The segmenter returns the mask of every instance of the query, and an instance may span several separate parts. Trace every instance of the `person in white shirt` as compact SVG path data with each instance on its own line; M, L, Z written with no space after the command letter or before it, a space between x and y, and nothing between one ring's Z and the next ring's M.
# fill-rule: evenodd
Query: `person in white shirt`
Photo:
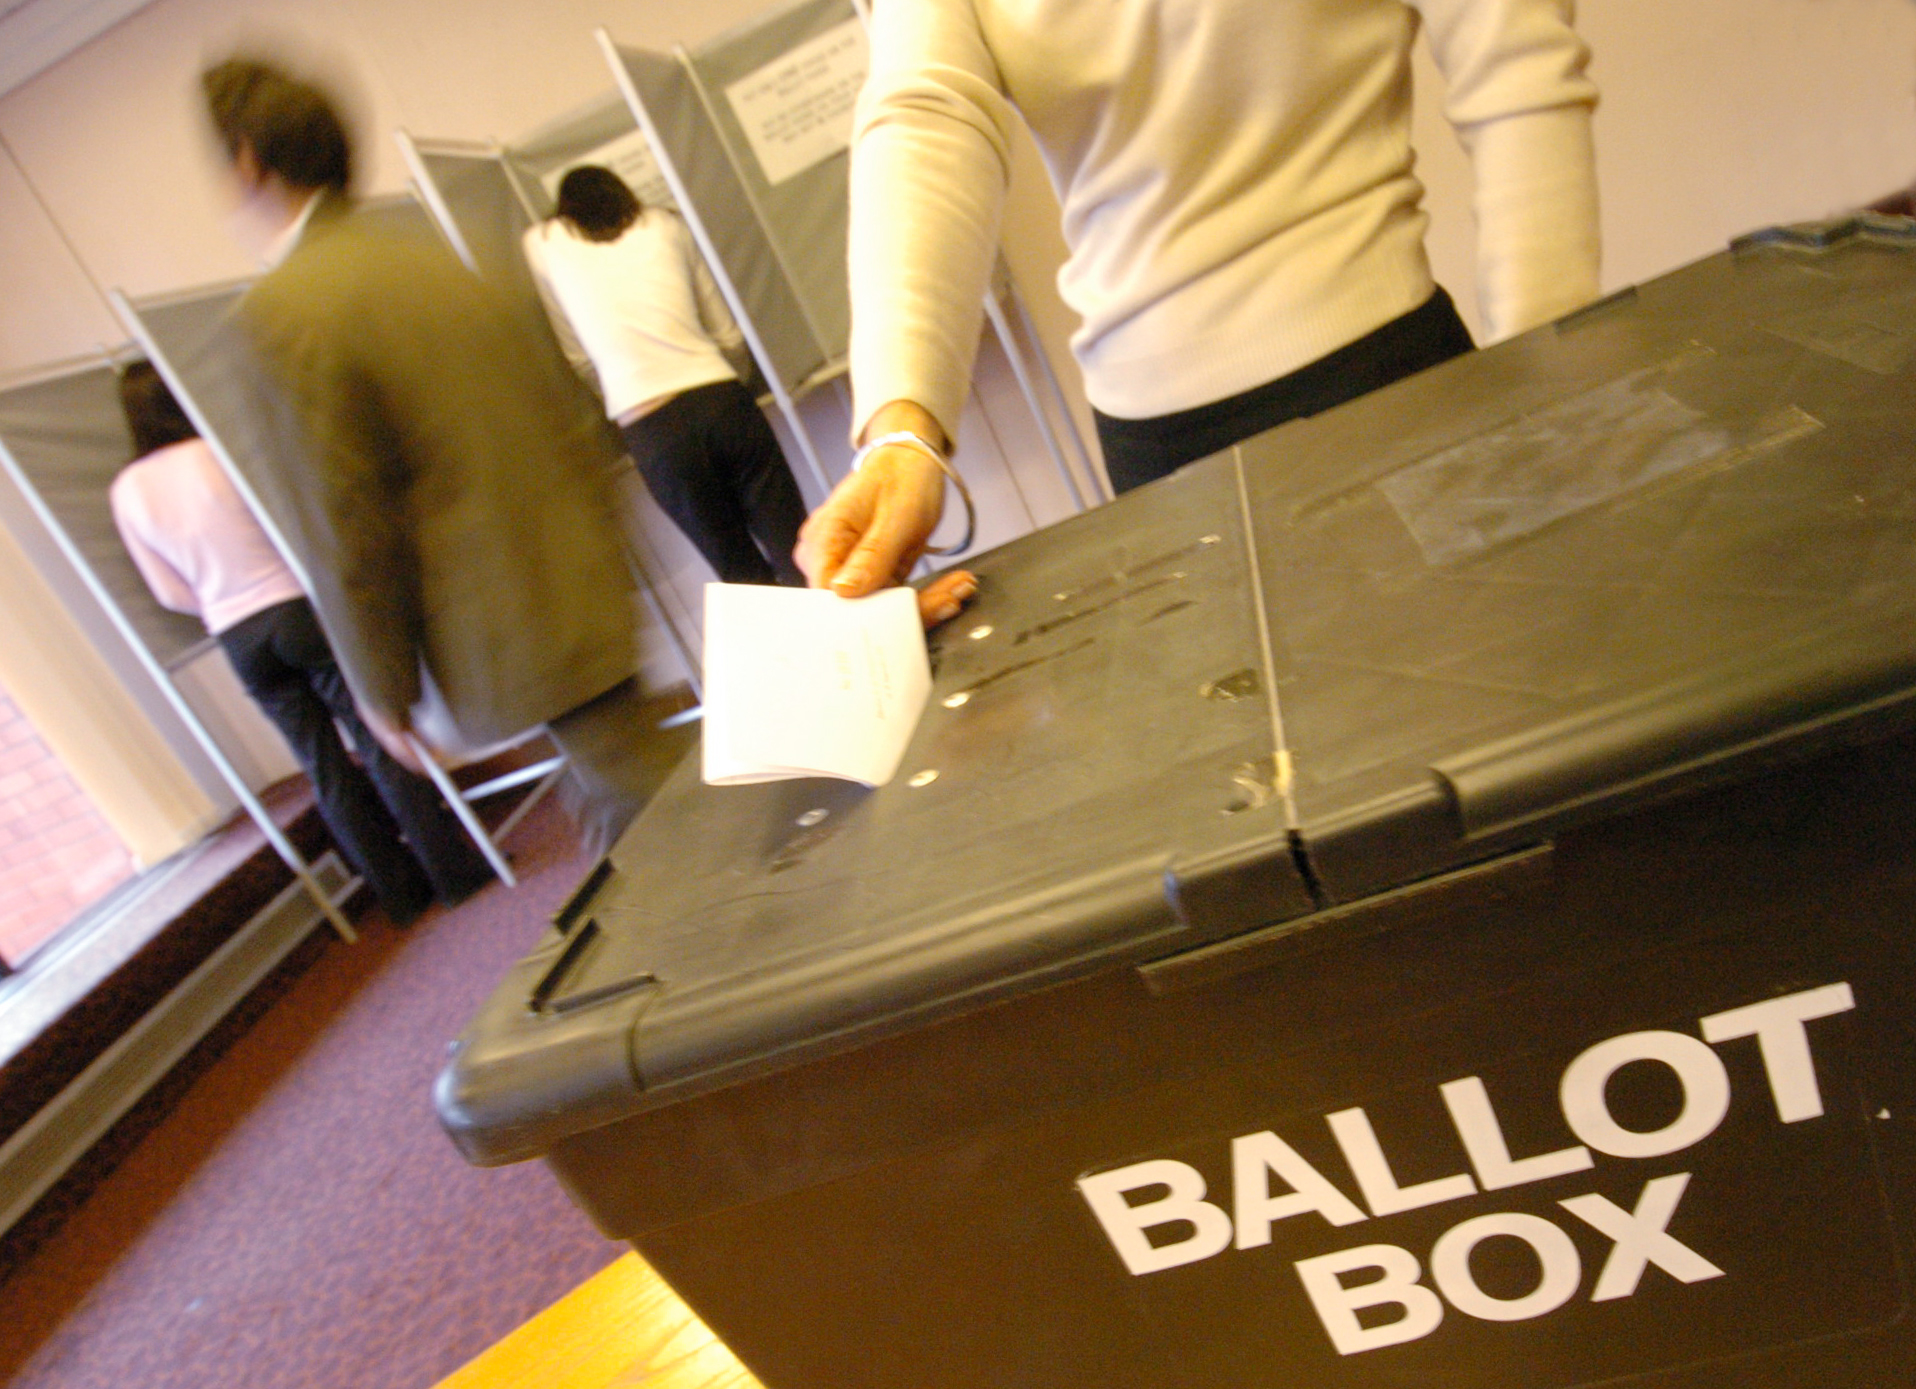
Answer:
M109 492L114 519L129 554L161 606L200 617L225 651L243 685L283 734L314 787L316 805L336 844L397 925L412 921L436 898L452 905L491 881L492 871L430 782L396 763L366 727L299 582L151 364L136 361L121 374L120 397L137 455L116 477ZM340 738L337 721L352 739L361 762L355 762Z
M560 183L555 216L527 230L523 249L562 339L574 339L596 371L608 417L618 423L628 451L656 501L725 582L804 584L792 555L805 514L803 501L775 436L729 360L744 339L681 220L664 209L645 207L615 172L588 164L569 170Z
M915 0L873 6L871 69L855 117L851 188L853 438L870 450L806 525L799 558L811 581L853 595L899 579L917 557L941 514L944 474L979 332L980 303L994 256L1014 122L1032 131L1061 202L1068 255L1058 286L1083 323L1072 340L1114 484L1122 491L1296 416L1314 413L1468 349L1471 339L1430 272L1409 134L1412 42L1421 26L1448 85L1445 112L1473 161L1482 314L1491 337L1516 333L1582 306L1597 294L1598 243L1586 49L1572 29L1572 0L1288 0Z

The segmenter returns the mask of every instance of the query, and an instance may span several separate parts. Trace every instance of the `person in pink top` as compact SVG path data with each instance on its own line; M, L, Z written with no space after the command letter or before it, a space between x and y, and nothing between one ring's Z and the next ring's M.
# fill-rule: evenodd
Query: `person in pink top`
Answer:
M109 489L112 511L123 541L157 601L171 610L197 615L219 641L241 682L281 732L313 783L318 809L338 847L397 925L412 921L437 898L448 905L462 900L491 880L492 872L432 783L396 763L365 725L300 584L151 364L138 362L123 372L119 392L136 453ZM356 762L339 735L343 726L360 758Z

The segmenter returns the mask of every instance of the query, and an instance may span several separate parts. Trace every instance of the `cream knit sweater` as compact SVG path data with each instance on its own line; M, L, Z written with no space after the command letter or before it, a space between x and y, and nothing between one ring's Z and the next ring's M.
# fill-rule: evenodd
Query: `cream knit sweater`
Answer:
M609 418L622 420L646 413L687 390L737 377L721 349L736 350L742 335L683 223L674 214L648 207L615 241L591 242L556 218L535 224L522 237L523 250L562 344L572 356L570 336L595 369Z
M1069 257L1058 278L1063 298L1084 320L1073 341L1091 403L1112 416L1141 419L1210 403L1289 373L1421 304L1433 290L1409 137L1411 45L1421 24L1450 87L1445 111L1473 160L1482 311L1491 335L1502 336L1554 318L1596 295L1598 251L1586 49L1573 31L1570 0L962 0L876 0L870 77L860 98L854 131L850 266L856 430L888 400L917 400L955 437L997 240L1013 124L1021 115L1034 134L1061 202Z

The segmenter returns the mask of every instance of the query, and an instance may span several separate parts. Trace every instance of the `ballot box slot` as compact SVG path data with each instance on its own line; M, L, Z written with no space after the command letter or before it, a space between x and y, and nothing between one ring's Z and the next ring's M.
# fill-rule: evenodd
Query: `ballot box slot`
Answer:
M538 1014L564 1014L592 1006L658 984L656 977L650 973L640 972L624 976L604 985L561 995L560 991L591 954L604 946L605 934L595 917L586 917L570 934L563 950L533 988L528 1000L528 1010Z
M1070 609L1056 616L1034 624L1016 634L1012 641L1013 646L1022 645L1035 638L1040 638L1071 624L1095 617L1128 600L1163 589L1190 577L1186 571L1175 571L1141 582L1101 601Z
M570 933L582 914L613 874L614 868L610 858L602 858L551 918L553 926L562 934Z
M1200 555L1210 547L1221 543L1222 537L1215 533L1208 533L1197 540L1162 553L1129 563L1114 573L1053 594L1053 602L1075 604L1091 601L1089 606L1072 612L1073 617L1100 611L1121 599L1160 585L1163 580L1152 580L1119 593L1107 601L1100 596L1109 590L1127 585L1162 568ZM1174 574L1171 579L1184 578L1184 574Z
M944 697L942 704L948 708L959 708L980 692L1010 677L1067 657L1092 647L1096 640L1088 636L1059 649L1018 661L999 668Z

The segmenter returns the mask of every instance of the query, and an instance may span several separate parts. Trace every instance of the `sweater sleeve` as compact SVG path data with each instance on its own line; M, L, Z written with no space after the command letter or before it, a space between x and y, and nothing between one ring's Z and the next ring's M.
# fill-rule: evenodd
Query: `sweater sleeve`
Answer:
M1573 0L1415 0L1425 19L1434 56L1449 85L1445 111L1473 163L1480 306L1489 337L1499 339L1554 319L1597 297L1600 254L1597 193L1590 119L1598 94L1584 72L1590 53L1572 28Z
M1016 119L968 0L913 0L874 6L870 73L854 116L849 247L852 312L851 372L854 392L853 438L857 437L874 411L895 399L913 400L926 408L954 441L976 350L1008 177L1011 132Z

